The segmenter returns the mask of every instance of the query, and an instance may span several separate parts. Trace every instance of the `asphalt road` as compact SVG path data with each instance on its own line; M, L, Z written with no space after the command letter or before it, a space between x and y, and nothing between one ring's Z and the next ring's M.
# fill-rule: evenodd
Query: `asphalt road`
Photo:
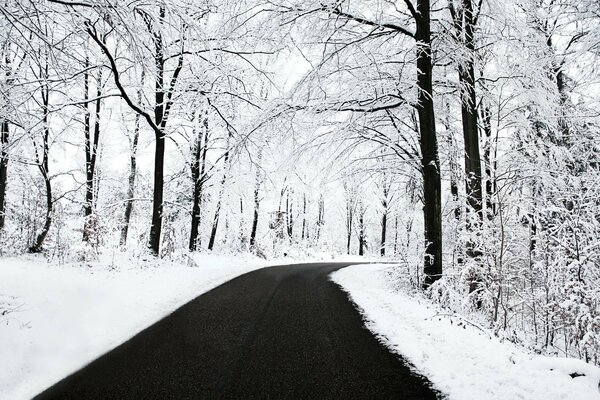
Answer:
M360 316L344 292L328 278L329 273L349 264L326 263L266 268L243 275L194 299L170 315L39 395L34 399L245 399L376 399L421 400L438 398L425 379L412 373L402 360L387 351L364 326Z

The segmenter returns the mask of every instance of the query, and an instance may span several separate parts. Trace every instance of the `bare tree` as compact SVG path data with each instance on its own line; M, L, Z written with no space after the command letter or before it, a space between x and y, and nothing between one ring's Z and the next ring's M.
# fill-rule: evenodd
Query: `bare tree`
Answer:
M166 8L161 4L158 8L158 13L155 17L145 11L138 10L152 39L153 49L155 87L153 116L148 112L142 109L140 105L135 103L121 82L121 74L114 57L103 37L97 31L95 24L86 21L86 32L100 48L107 59L116 85L122 97L131 109L143 116L154 132L155 136L154 182L152 216L152 221L149 238L149 247L155 255L159 255L163 216L165 147L166 129L174 99L174 91L184 64L184 41L182 41L178 54L174 57L177 63L167 86L166 63L173 58L167 54L163 34L163 27L166 16Z
M83 241L89 242L97 227L95 211L97 187L96 186L96 170L100 132L100 120L102 97L102 69L98 69L96 80L96 97L93 102L95 106L94 113L94 123L92 129L91 118L88 102L90 100L89 93L89 58L86 57L85 63L84 82L84 105L85 109L84 122L84 142L86 183L84 211Z

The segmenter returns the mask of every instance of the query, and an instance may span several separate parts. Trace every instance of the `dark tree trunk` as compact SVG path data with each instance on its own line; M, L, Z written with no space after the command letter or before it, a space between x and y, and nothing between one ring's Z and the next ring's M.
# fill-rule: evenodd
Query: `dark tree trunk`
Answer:
M383 216L382 215L381 232L381 239L380 252L381 256L385 256L386 252L386 240L387 220L387 210L385 210Z
M304 193L303 196L303 213L302 226L301 239L304 240L306 236L307 238L306 225L306 212L307 206L306 193Z
M4 228L5 224L6 210L6 198L8 174L8 168L9 156L8 152L9 134L9 122L6 120L0 120L0 231Z
M569 125L566 118L567 107L569 99L569 94L567 90L566 79L561 64L556 70L556 80L557 88L559 95L559 100L561 107L560 113L561 117L558 119L558 123L561 134L561 137L559 143L563 145L568 145L570 141L570 130Z
M8 151L9 137L9 120L0 118L0 234L4 227L6 219L6 196L8 181L8 171L9 155ZM11 68L6 68L4 77L4 81L8 88L8 86L13 83L12 73ZM4 65L8 66L11 65L11 61L9 52L5 50L5 56Z
M460 206L458 201L459 197L459 191L457 179L452 175L451 177L450 188L452 200L454 203L454 218L457 220L461 219L460 218Z
M317 242L320 238L322 226L324 225L324 196L321 194L319 198L318 209L317 227L316 236L316 240Z
M97 155L100 131L100 121L101 101L100 96L102 95L101 88L102 73L100 69L97 79L97 86L94 117L94 128L92 134L89 111L86 103L85 128L86 176L86 192L84 208L84 218L83 241L90 241L90 236L95 227L95 223L92 219L92 214L94 214L96 200L95 196L97 192L95 170L96 172ZM88 72L85 75L85 96L87 101L89 87L88 78ZM88 64L86 59L86 65Z
M43 123L43 139L41 160L38 158L38 168L42 175L44 181L46 197L46 213L45 222L41 232L37 236L34 244L29 248L29 252L34 253L38 253L42 251L43 245L51 227L53 215L53 201L51 180L49 174L48 165L49 167L49 136L50 132L49 123L49 100L50 90L46 85L42 90ZM46 66L46 77L48 71Z
M293 214L293 190L291 187L288 191L286 199L286 215L287 235L290 240L292 240L293 236L293 225L294 221Z
M42 251L44 242L51 227L53 215L53 208L52 189L51 182L49 176L47 172L43 172L40 167L44 181L46 196L46 205L47 209L46 213L45 222L41 232L38 235L34 244L29 248L29 252L34 253L38 253Z
M388 189L384 185L384 193L383 191L384 197L382 203L383 210L381 224L381 232L380 253L381 256L385 256L386 252L386 235L387 227L388 205Z
M247 238L245 234L245 223L244 212L243 199L241 195L239 199L240 211L239 233L239 235L240 243L243 248L247 248Z
M208 250L213 250L214 244L215 243L219 220L222 203L223 188L225 181L226 177L223 177L221 185L222 187L219 193L219 197L216 208L211 229L211 234L209 240L208 246Z
M430 5L429 0L417 0L416 25L417 67L418 104L417 108L419 119L420 145L422 160L421 159L423 177L424 229L425 234L424 287L428 287L442 276L442 231L441 208L441 190L440 167L435 122L433 98L430 17Z
M159 255L163 216L164 167L165 145L165 139L164 130L160 129L155 132L155 155L154 168L153 191L152 223L149 238L149 247L155 255ZM165 105L164 78L164 61L162 37L159 32L154 38L155 50L155 65L156 71L155 92L154 120L157 127L163 127L164 109ZM164 8L160 8L161 20L165 15Z
M478 118L476 106L474 59L475 46L474 41L474 23L473 6L471 0L463 0L463 21L462 25L464 45L467 55L463 64L459 65L459 79L461 86L461 106L462 122L465 152L465 167L467 210L475 213L477 217L475 220L467 218L467 229L473 231L478 229L483 216L481 160L480 153ZM475 248L475 244L470 240L467 244L467 255L472 258L477 258L481 257L481 252Z
M164 173L165 135L157 135L156 139L155 158L154 167L152 221L149 239L149 247L155 255L159 255L162 226L163 208Z
M346 226L347 230L347 252L348 256L350 254L351 242L352 231L353 223L353 210L349 208L351 206L347 205L347 222Z
M361 209L360 213L359 214L359 227L358 238L359 250L358 255L363 257L364 253L365 241L365 236L364 215L364 210Z
M396 213L394 220L394 246L393 251L395 256L397 254L398 246L398 216Z
M178 63L173 73L168 87L168 91L165 91L165 62L163 40L160 29L156 29L151 19L146 18L146 23L149 30L153 35L155 50L154 54L156 74L155 84L154 129L156 142L155 151L153 191L152 223L149 238L149 247L155 255L160 256L160 247L164 208L163 196L164 192L164 168L165 146L165 133L172 103L172 98L174 89L183 66L183 51L178 58ZM161 4L159 12L159 18L158 23L162 24L165 19L165 7Z

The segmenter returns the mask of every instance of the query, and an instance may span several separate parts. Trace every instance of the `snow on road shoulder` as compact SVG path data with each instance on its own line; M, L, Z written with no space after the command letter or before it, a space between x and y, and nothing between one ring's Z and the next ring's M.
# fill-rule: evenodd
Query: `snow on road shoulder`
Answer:
M367 328L379 337L387 347L406 358L417 371L426 376L438 390L447 395L449 399L464 400L512 399L543 400L557 399L588 400L600 399L598 384L600 380L600 369L580 360L533 356L511 343L503 343L484 332L467 324L459 324L448 318L438 316L443 312L425 299L394 291L385 277L390 265L361 265L344 268L332 274L331 279L344 289L363 314ZM568 374L573 373L586 375L573 378Z
M70 265L62 266L50 265L41 257L0 258L0 399L27 399L121 343L195 297L239 275L264 266L266 262L255 259L199 255L194 257L194 267L174 264L150 264L128 268L133 262L122 256L122 260L95 263L92 267Z

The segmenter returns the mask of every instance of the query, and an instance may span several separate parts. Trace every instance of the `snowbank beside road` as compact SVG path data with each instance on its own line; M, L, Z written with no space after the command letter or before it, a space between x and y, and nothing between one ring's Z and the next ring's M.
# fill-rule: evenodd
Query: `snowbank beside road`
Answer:
M126 258L95 263L92 267L48 265L45 259L38 257L0 259L0 400L27 399L121 343L195 297L239 275L266 265L265 261L249 258L194 255L195 267L173 264L161 264L151 263L130 267L134 263Z
M332 280L342 287L359 308L364 317L367 328L379 337L386 346L406 358L418 372L424 375L442 392L448 395L450 400L501 400L510 399L543 400L556 399L589 400L600 399L599 387L600 369L579 360L532 356L510 343L502 343L485 332L473 327L458 317L450 318L440 316L442 312L424 299L396 292L391 288L386 278L390 265L361 265L344 268L332 274Z

